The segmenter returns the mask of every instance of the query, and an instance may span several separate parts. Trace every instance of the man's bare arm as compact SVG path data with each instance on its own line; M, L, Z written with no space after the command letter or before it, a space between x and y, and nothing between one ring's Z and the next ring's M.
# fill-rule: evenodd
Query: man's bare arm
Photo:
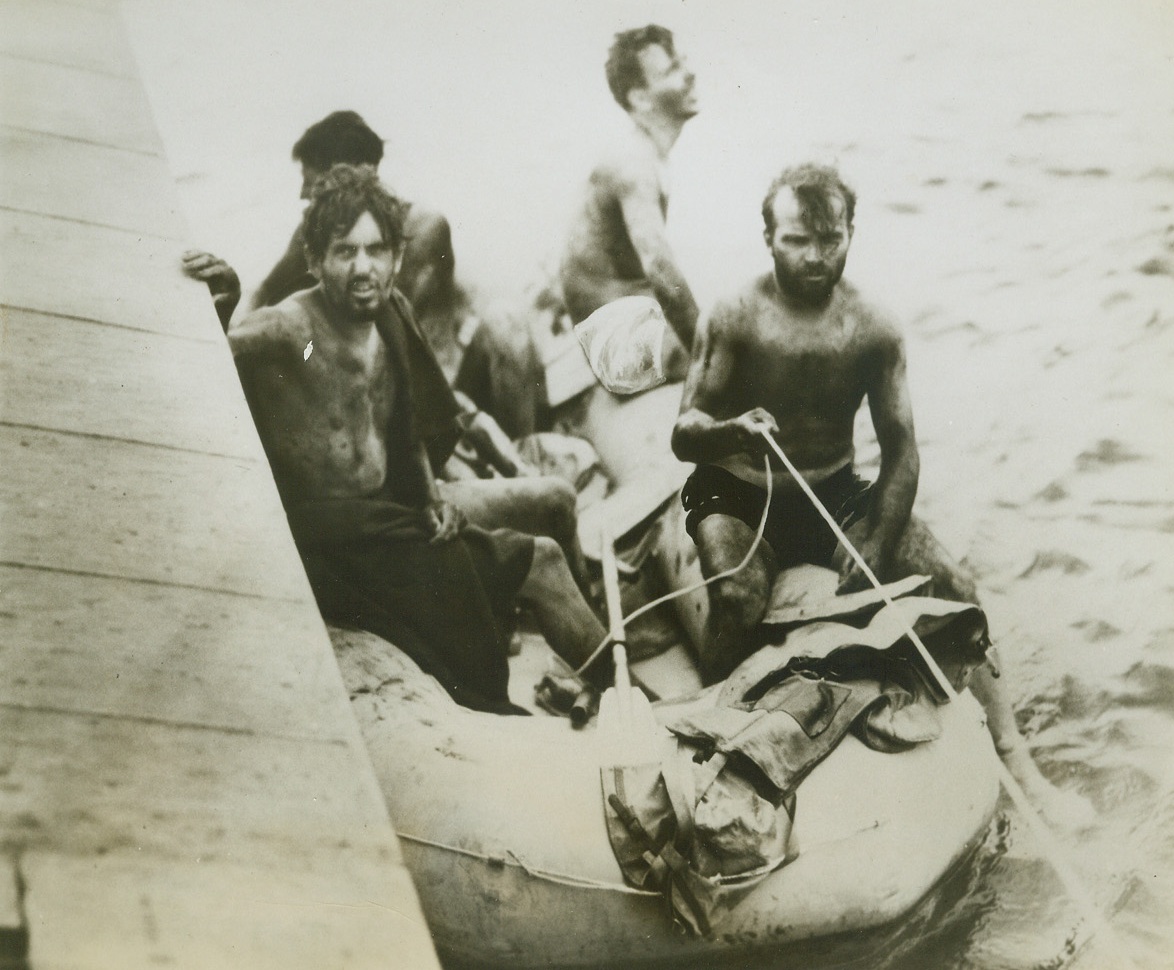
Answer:
M226 333L230 347L235 358L249 357L262 360L278 361L286 358L302 336L301 344L305 345L310 339L309 327L299 328L292 318L270 308L262 308L237 319L229 328Z
M666 317L683 346L692 347L698 315L698 306L672 252L667 237L667 229L661 206L659 183L653 172L642 173L630 172L617 179L617 190L628 236L641 262L641 266Z
M733 372L733 353L721 310L716 310L698 326L693 353L682 396L681 412L672 433L672 448L677 457L684 461L700 463L716 461L742 451L760 456L766 446L758 431L760 426L774 432L778 430L773 416L763 408L755 408L734 418L716 419L713 412L722 410L722 399L728 395Z
M917 490L920 465L906 375L906 361L903 340L895 330L888 333L878 351L868 390L869 409L881 454L880 471L873 489L872 506L868 522L868 534L858 550L874 572L882 576L886 573L897 544L909 522ZM857 566L845 570L840 589L844 592L868 587L869 583Z
M227 262L211 253L197 250L189 250L184 253L182 259L182 268L186 275L207 285L223 329L227 331L232 316L240 301L241 289L239 278L235 271Z
M430 213L421 217L417 226L412 227L412 236L408 241L403 263L396 282L397 287L407 298L417 316L423 313L436 301L443 298L452 287L455 268L450 226L447 220L438 214Z
M255 424L268 451L272 442L264 439L265 431L273 422L268 419L274 414L274 403L265 390L296 372L296 364L302 361L301 347L309 341L309 327L298 328L294 321L267 307L235 320L226 334L236 367L239 380ZM285 495L292 484L284 479L274 469L279 490Z
M412 453L413 462L424 486L426 501L424 511L433 532L430 542L434 544L450 541L457 536L466 523L465 517L461 510L441 497L425 444L421 441L417 443Z

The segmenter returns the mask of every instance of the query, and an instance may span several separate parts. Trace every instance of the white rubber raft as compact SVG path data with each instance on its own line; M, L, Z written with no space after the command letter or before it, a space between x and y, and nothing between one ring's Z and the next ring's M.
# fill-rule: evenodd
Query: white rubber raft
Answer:
M600 781L601 753L592 725L576 731L562 718L494 716L463 709L397 649L369 634L332 630L339 664L437 947L448 965L523 968L714 965L789 952L809 952L812 944L859 949L913 913L982 841L999 797L996 762L981 709L968 693L941 708L941 737L902 753L879 753L849 735L799 786L794 830L799 857L769 875L726 917L711 937L688 936L673 927L663 897L626 886L606 832ZM680 712L683 704L711 704L712 690L694 700L654 704L659 720Z

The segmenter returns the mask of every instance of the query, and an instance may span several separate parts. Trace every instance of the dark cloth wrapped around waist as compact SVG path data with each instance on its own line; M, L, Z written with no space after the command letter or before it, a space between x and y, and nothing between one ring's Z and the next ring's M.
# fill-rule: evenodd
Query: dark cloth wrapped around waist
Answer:
M424 510L415 508L383 498L361 497L327 499L287 504L287 517L298 548L321 549L335 548L349 543L383 539L396 542L427 541L431 535Z
M469 526L451 541L433 544L426 512L376 496L291 503L286 514L322 616L329 622L370 631L405 651L424 671L436 677L456 701L471 708L506 713L518 713L508 700L508 649L516 597L533 561L533 538L510 530L487 531Z

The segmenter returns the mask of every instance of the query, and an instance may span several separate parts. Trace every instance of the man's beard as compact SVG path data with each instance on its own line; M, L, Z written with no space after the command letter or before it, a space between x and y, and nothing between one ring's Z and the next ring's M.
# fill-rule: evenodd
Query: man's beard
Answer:
M667 117L682 121L687 121L698 114L698 104L693 98L692 88L688 92L678 91L666 92L662 94L658 104L658 110Z
M350 323L366 323L377 319L388 303L388 298L381 288L376 289L378 296L374 299L353 297L349 285L327 288L327 295L336 312Z
M697 115L699 111L698 103L693 99L691 91L689 94L680 96L676 101L674 107L674 116L681 121L686 121L691 119Z
M802 272L793 272L780 260L775 259L775 275L780 289L785 296L796 302L814 306L820 306L828 302L845 269L846 257L834 264L826 267L823 276L818 279L810 279Z

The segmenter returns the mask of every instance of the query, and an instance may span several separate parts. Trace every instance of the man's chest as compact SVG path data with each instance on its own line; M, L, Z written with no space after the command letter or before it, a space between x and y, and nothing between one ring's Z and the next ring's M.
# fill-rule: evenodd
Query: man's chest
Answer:
M821 321L814 325L807 321L795 322L780 314L773 314L760 321L764 326L756 327L742 344L738 354L738 378L752 394L783 400L808 400L828 395L840 399L861 392L865 387L869 355L867 345L853 327L843 325L842 321Z
M361 425L385 429L393 416L398 387L398 382L385 345L376 337L375 341L360 346L340 345L326 339L316 353L312 352L304 361L308 365L307 388L323 415L336 427L341 423L352 426Z

